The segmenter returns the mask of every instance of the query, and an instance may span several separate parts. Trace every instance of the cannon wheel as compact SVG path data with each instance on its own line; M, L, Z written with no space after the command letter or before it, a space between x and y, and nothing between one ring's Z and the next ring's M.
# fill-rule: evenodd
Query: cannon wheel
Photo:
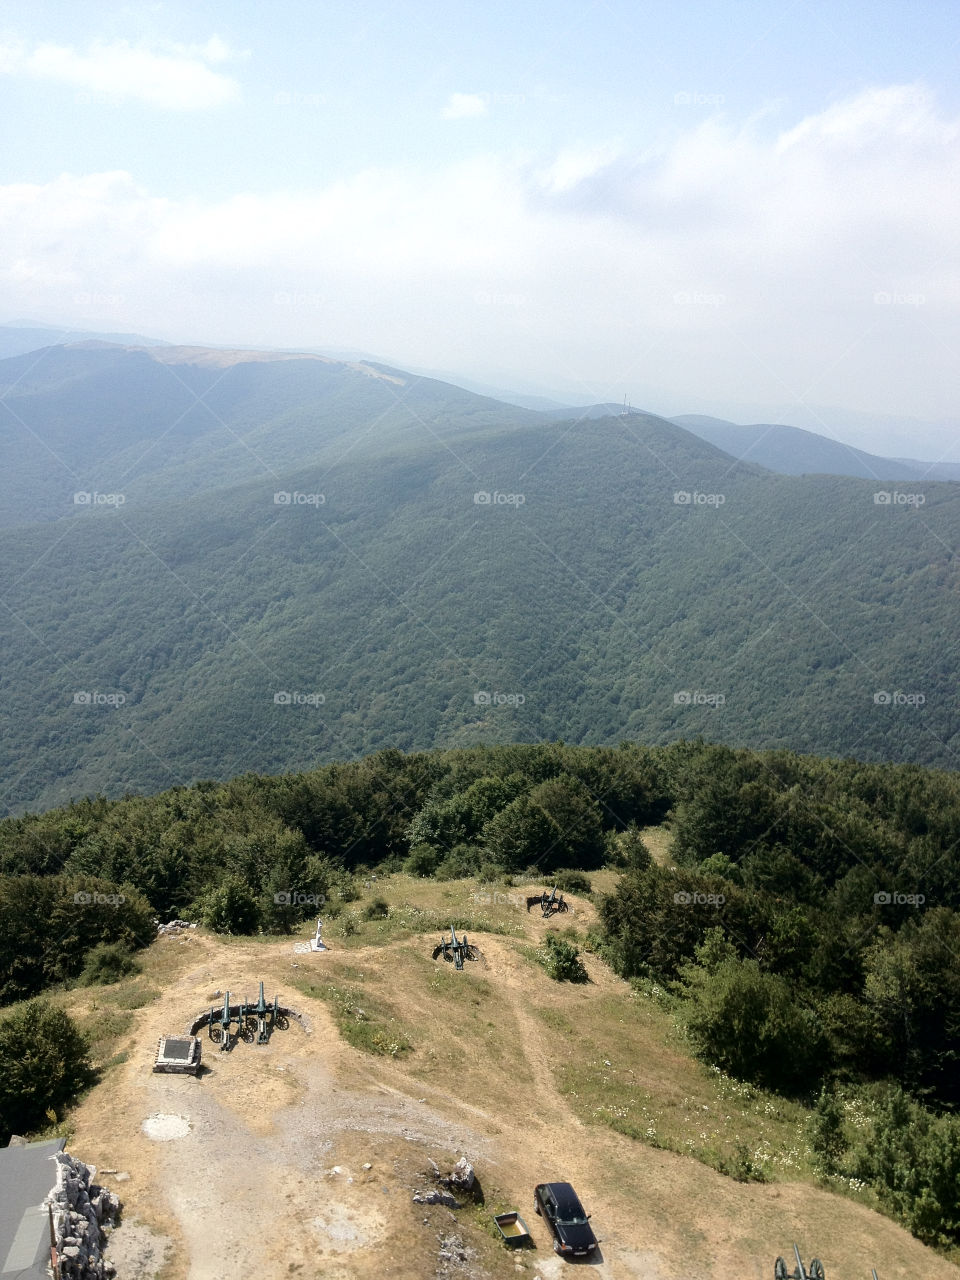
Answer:
M775 1280L788 1280L788 1275L785 1260L781 1257L777 1257L775 1265Z
M825 1274L822 1264L819 1259L814 1258L811 1262L810 1274L811 1280L825 1280Z
M566 901L560 901L557 907L558 912L566 912L570 909Z
M286 1030L289 1026L289 1019L283 1014L278 1014L275 1025L281 1030Z
M255 1036L255 1029L249 1025L245 1025L239 1034L244 1042L249 1044L254 1042Z
M210 1027L209 1035L211 1040L215 1043L220 1043L223 1035L221 1027L217 1026Z

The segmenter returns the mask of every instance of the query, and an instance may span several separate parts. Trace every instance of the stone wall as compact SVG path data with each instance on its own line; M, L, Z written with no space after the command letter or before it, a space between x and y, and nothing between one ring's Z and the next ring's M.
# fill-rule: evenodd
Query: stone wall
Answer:
M57 1247L61 1262L61 1275L68 1280L104 1280L115 1275L115 1269L103 1256L105 1241L104 1228L117 1223L122 1206L116 1194L92 1182L96 1170L63 1151L52 1156L56 1164L56 1184L45 1202L53 1206L53 1217Z

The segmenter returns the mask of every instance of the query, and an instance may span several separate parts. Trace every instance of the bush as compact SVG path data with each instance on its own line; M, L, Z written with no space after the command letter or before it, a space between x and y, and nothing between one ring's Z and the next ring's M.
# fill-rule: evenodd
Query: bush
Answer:
M824 1087L821 1091L813 1114L808 1121L808 1129L811 1148L814 1154L817 1171L820 1176L826 1178L836 1175L840 1169L840 1162L847 1148L844 1130L844 1116L841 1101L834 1092Z
M874 1185L883 1208L926 1244L943 1247L960 1244L960 1207L957 1200L957 1187L960 1182L960 1121L953 1115L937 1117L896 1088L881 1102L874 1119L873 1132L859 1156L857 1174Z
M259 904L247 884L237 876L233 876L205 895L197 905L197 911L203 923L216 932L237 935L256 933L261 921Z
M481 863L482 851L477 847L462 843L454 846L437 866L436 874L438 879L458 879L475 876Z
M702 966L688 966L686 976L684 1018L698 1055L731 1075L784 1093L805 1093L820 1081L824 1059L822 1034L814 1014L795 1003L790 984L782 977L762 971L755 960L743 961L728 955L711 970Z
M620 832L608 832L606 841L608 861L613 865L627 870L642 871L647 869L652 865L653 859L643 840L638 828L632 824Z
M121 943L100 943L88 953L80 979L80 984L86 986L111 984L128 975L141 972L141 967L128 948Z
M561 892L588 895L593 891L589 877L577 870L563 869L554 873L553 877L554 883Z
M88 1043L67 1014L43 999L33 999L0 1019L0 1145L5 1145L12 1133L31 1133L56 1118L56 1113L93 1080Z
M382 898L377 898L368 904L365 908L363 913L366 920L383 919L387 918L389 914L389 904Z
M441 852L431 844L419 843L412 847L408 856L403 865L403 869L408 875L416 877L432 877L436 871L441 859Z
M549 976L555 980L582 983L588 981L588 976L580 957L578 949L571 943L553 933L548 933L544 940L544 948L539 954L541 961Z

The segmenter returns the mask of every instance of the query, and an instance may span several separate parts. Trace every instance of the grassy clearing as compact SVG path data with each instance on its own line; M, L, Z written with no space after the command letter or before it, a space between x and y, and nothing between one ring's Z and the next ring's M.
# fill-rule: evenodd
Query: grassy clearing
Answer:
M144 1007L159 998L161 991L140 979L120 983L100 989L99 1002L103 1005L112 1005L121 1010L133 1011Z
M661 866L670 867L674 865L674 861L672 853L672 834L668 827L664 826L644 827L640 833L643 841L655 862Z
M373 943L384 944L421 933L448 933L452 924L460 932L484 932L519 938L525 936L527 927L526 895L541 890L543 885L485 886L472 879L440 881L397 873L382 876L357 898L345 904L336 904L336 913L329 913L323 935L336 940L338 948L352 949ZM369 917L370 910L381 900L387 904L388 914L385 918ZM610 872L611 884L617 878Z
M330 1009L341 1036L356 1049L377 1055L399 1058L410 1052L413 1046L399 1022L389 1013L381 1002L357 988L331 982L297 982L296 986L305 996L323 1001Z

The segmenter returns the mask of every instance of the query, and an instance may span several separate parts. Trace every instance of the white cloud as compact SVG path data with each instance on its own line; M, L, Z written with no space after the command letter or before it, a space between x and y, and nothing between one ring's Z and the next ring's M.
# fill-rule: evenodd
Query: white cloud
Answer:
M488 96L481 94L452 93L439 114L446 119L476 118L486 115L488 111Z
M411 365L459 369L475 376L581 386L583 398L621 399L679 412L739 402L824 403L924 417L949 417L959 399L960 275L951 265L960 213L960 142L955 121L942 117L934 102L875 90L776 132L768 116L740 128L729 122L703 121L654 155L587 147L521 160L484 156L430 174L394 169L367 170L310 192L236 195L220 201L166 200L141 190L129 174L66 175L49 184L0 186L0 269L9 315L27 314L61 323L77 320L76 296L124 300L123 315L107 308L110 327L226 342L354 347Z
M220 106L239 99L239 85L235 79L211 68L210 63L215 64L237 57L219 37L214 36L203 46L170 45L161 50L118 40L109 43L93 42L86 51L53 44L39 44L29 50L24 44L9 43L0 47L0 74L21 74L55 81L107 99L134 99L162 109L190 111Z

